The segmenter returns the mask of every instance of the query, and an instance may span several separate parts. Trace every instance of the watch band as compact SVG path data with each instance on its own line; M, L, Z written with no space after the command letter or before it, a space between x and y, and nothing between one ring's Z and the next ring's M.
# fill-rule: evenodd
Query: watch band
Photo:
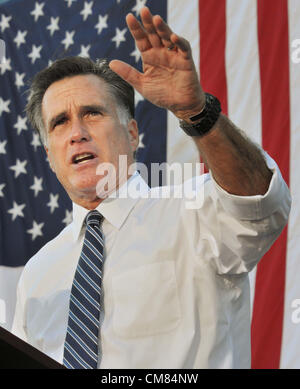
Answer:
M221 106L219 100L214 96L208 93L205 93L206 99L205 105L202 111L198 114L190 118L189 118L193 123L187 123L186 121L180 120L180 126L187 135L192 136L202 136L209 132L216 122L220 114L221 110Z

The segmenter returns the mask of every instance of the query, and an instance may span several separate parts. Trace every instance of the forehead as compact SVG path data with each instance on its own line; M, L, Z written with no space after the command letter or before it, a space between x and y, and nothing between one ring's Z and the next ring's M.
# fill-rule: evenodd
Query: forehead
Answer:
M107 83L95 75L91 74L86 75L81 75L70 77L57 81L50 85L43 96L42 105L42 113L45 120L49 119L49 117L58 113L64 110L70 109L72 105L78 106L90 104L99 104L107 106L113 104L114 100L109 90Z

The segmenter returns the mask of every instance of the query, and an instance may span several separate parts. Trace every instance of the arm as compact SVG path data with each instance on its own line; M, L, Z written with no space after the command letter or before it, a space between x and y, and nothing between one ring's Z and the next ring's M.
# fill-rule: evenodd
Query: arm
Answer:
M131 14L127 15L126 21L130 30L141 53L143 64L143 73L139 72L126 63L115 60L110 63L111 68L134 87L137 91L154 104L172 111L177 118L187 121L189 117L196 115L202 110L205 100L205 96L199 82L192 56L190 45L185 39L174 34L167 24L157 15L153 17L148 8L144 7L141 11L142 24ZM229 119L222 114L209 133L201 137L192 137L195 143L218 184L224 189L230 193L238 195L249 195L264 194L267 190L272 176L259 149L240 132ZM174 49L168 50L173 45Z
M206 135L202 137L193 137L198 149L200 152L218 184L229 193L237 195L242 195L247 196L252 195L263 194L267 192L272 175L272 173L267 166L263 156L259 148L255 145L240 132L228 118L223 115L221 115L212 130Z

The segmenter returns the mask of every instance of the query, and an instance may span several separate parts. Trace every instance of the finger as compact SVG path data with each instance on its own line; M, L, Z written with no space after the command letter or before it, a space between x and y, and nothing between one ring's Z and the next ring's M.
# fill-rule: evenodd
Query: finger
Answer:
M171 44L170 45L171 40L171 36L173 33L169 26L165 23L161 17L162 16L157 15L155 16L154 16L152 20L156 30L157 34L160 38L162 42L165 47L169 47Z
M177 47L180 52L186 56L192 55L191 54L191 49L190 45L188 41L182 37L180 37L176 34L173 33L170 38L171 42Z
M153 16L150 11L148 7L143 7L140 13L143 26L148 35L148 38L151 43L153 47L162 47L162 42L160 38L157 33L156 29L153 23Z
M139 52L143 52L151 48L152 46L144 29L137 19L135 17L133 14L129 13L126 17L126 21L129 29L135 41L137 48L141 51Z
M172 32L171 28L167 25L159 15L156 15L153 19L157 32L161 39L163 43L167 48L173 45L175 45L177 49L186 55L191 53L191 48L189 42L185 39Z
M122 61L118 60L113 60L109 63L109 67L122 78L134 87L137 91L141 93L141 87L143 74L138 71L134 68L128 64Z

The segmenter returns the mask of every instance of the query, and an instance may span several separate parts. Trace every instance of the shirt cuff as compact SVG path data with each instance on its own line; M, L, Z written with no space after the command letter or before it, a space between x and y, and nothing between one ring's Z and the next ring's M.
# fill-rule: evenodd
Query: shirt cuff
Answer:
M264 195L244 196L239 196L230 194L218 185L211 173L211 177L218 197L224 209L226 210L240 220L257 220L265 218L271 215L280 207L282 207L283 201L287 199L290 195L286 184L283 179L279 169L274 160L265 152L264 153L265 159L268 167L273 173L268 190Z

